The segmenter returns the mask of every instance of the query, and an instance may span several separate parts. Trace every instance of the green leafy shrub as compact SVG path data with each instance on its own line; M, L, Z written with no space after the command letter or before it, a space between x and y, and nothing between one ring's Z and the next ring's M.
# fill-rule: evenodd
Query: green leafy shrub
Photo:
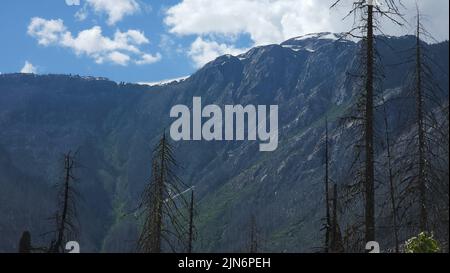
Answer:
M440 252L440 247L438 241L433 238L433 234L429 234L425 232L421 232L417 237L414 237L408 240L405 244L405 252L408 253L436 253Z

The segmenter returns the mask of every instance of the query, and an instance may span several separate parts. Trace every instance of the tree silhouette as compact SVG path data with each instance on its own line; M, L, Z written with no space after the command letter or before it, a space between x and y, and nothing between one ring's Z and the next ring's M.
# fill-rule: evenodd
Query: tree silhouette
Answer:
M330 161L329 156L329 140L328 123L328 119L326 119L325 124L325 139L324 143L325 149L324 153L325 169L324 185L325 191L325 206L326 212L325 227L325 240L324 253L328 253L330 249L330 241L331 223L330 206L329 181L330 181L329 176L329 165Z
M435 72L440 72L446 74L435 60L426 50L424 40L434 40L421 23L422 15L417 7L415 34L415 44L412 50L412 56L408 61L412 63L413 74L409 88L409 98L414 101L414 111L415 115L413 120L414 126L412 134L405 139L404 149L410 152L402 159L401 166L402 172L402 183L405 195L401 202L409 202L410 207L419 211L411 213L417 218L410 221L415 230L413 234L435 231L448 234L448 195L448 160L449 156L448 143L448 96L437 83ZM448 236L442 235L443 240L448 241ZM441 103L447 101L446 105Z
M64 172L63 183L57 185L58 187L58 209L55 215L54 220L56 224L56 230L54 231L56 238L52 241L48 250L51 253L64 253L64 244L70 236L73 236L76 232L75 220L76 218L76 201L77 193L74 188L73 184L76 179L73 174L73 171L76 166L75 158L70 151L64 155Z
M140 206L143 210L144 222L138 243L138 250L147 253L161 253L163 250L163 243L167 245L174 253L181 245L183 250L186 244L185 236L188 232L186 222L185 212L189 206L183 195L186 191L181 191L182 187L187 188L185 184L181 181L175 173L175 170L178 166L174 157L173 148L168 141L164 133L153 152L152 167L152 180L147 186L143 194Z
M375 5L373 0L360 0L358 1L353 1L353 6L347 16L351 15L355 16L355 26L346 34L363 39L363 52L362 56L363 70L361 77L364 82L363 87L363 91L360 95L357 105L359 115L355 119L361 126L362 144L357 145L358 149L362 148L363 152L363 170L358 173L362 176L363 187L365 242L375 241L376 237L375 230L375 161L374 156L375 152L375 148L374 144L375 140L375 124L374 109L376 69L375 30L379 30L375 16L386 17L395 23L401 25L401 17L398 6L399 2L392 0L383 0L384 5ZM345 0L337 0L331 7L335 7ZM357 157L361 156L360 152ZM360 32L360 34L355 33Z

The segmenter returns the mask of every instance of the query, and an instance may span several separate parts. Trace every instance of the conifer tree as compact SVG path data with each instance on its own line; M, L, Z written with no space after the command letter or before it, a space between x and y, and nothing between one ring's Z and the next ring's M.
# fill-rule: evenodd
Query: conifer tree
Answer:
M138 250L145 253L159 253L163 252L164 244L168 246L172 252L176 252L180 249L186 249L186 242L185 237L188 232L185 213L188 209L188 204L183 195L182 187L186 187L174 172L178 166L174 156L173 148L167 139L164 132L153 153L152 166L152 180L147 186L143 194L140 206L142 208L144 217L143 226L138 243Z

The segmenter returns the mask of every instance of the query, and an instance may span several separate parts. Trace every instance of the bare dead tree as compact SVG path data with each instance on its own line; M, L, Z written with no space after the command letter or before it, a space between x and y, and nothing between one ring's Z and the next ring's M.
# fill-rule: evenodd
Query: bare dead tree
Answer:
M48 252L53 253L64 253L64 244L70 236L76 235L76 228L75 224L76 216L76 200L78 195L73 184L76 180L73 174L73 171L76 167L75 157L70 151L64 155L64 172L63 183L57 184L58 190L58 208L54 218L56 225L56 230L54 231L56 238L51 243Z
M418 11L417 20L416 45L416 85L417 121L418 139L419 161L418 180L418 185L420 197L420 222L419 227L421 231L427 231L428 215L426 201L426 172L425 168L426 164L425 151L425 138L424 115L424 99L422 85L422 56L421 51L420 28L420 17Z
M177 249L186 249L185 244L186 243L185 236L188 232L186 228L187 224L185 213L189 206L183 195L186 191L180 190L186 186L178 177L174 172L178 165L174 157L173 149L164 133L157 145L153 153L152 166L152 180L147 186L143 194L140 206L144 220L143 226L138 243L138 250L147 253L162 253L164 243L170 248L172 252L177 252Z
M446 74L426 49L426 40L435 40L421 23L422 15L417 7L415 34L416 38L410 61L413 65L412 71L414 72L409 88L410 92L410 97L414 102L414 128L412 136L406 138L405 150L409 151L408 157L402 161L403 181L405 192L409 195L404 198L410 204L411 209L417 209L418 213L411 213L417 216L414 225L417 232L427 232L448 229L448 221L442 223L441 219L448 219L448 208L448 107L448 91L446 92L436 83L435 72ZM443 236L444 240L448 241L448 236ZM440 233L449 234L447 230Z
M326 119L325 124L325 139L324 143L325 149L325 153L324 157L325 163L325 175L324 179L325 197L325 209L326 213L325 226L325 241L324 252L328 254L330 247L330 234L331 222L330 207L329 200L330 202L329 187L329 165L330 161L329 156L329 140L328 123L328 119Z
M374 120L375 76L376 65L375 58L375 30L380 30L377 22L377 18L386 17L395 23L401 25L401 15L398 7L400 2L392 0L383 0L384 6L378 5L374 5L374 0L360 0L358 1L353 1L353 6L347 16L353 15L355 18L355 24L353 29L348 32L349 35L363 39L363 51L364 71L361 76L364 80L363 91L357 106L360 110L360 116L356 119L362 126L363 144L357 148L363 148L364 154L363 166L364 170L360 173L363 175L364 211L365 241L375 241L375 163L374 154L375 124ZM337 0L331 7L335 7L345 0ZM362 34L354 34L359 31Z
M364 132L365 140L365 199L366 197L365 211L366 241L375 241L375 189L374 166L374 116L373 112L374 90L373 76L374 72L374 53L373 14L373 6L371 2L368 6L367 19L367 47L366 49L367 53L366 60L367 64L366 71L366 90L365 121L365 134Z

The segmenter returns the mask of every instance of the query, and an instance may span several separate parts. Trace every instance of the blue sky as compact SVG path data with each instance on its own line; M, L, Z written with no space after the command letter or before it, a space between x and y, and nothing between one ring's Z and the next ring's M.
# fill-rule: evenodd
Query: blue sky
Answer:
M349 29L351 22L341 20L347 8L345 5L331 11L328 8L331 1L298 0L98 0L2 0L0 6L0 34L2 38L0 45L0 73L22 72L69 74L75 74L107 77L115 81L138 82L153 82L190 75L207 62L222 54L239 54L254 46L281 42L292 37L320 31L340 32ZM437 40L448 40L448 0L435 0L420 2L421 8L426 15L426 24ZM407 26L401 29L386 23L384 27L386 34L410 33L412 28ZM415 0L404 0L406 4L405 17L410 20L413 16Z
M104 13L98 13L89 14L85 20L81 21L75 18L75 13L80 10L80 6L68 6L64 0L54 0L26 1L20 0L18 1L2 1L0 12L0 34L7 39L2 39L0 53L1 57L0 72L4 73L13 72L19 72L27 61L34 65L39 73L48 73L75 74L99 76L104 76L117 81L150 81L187 75L193 71L193 66L183 55L175 52L171 54L164 54L161 61L152 64L140 65L133 64L123 65L111 62L96 63L94 59L83 53L78 54L71 48L51 44L46 46L38 44L37 39L28 34L27 30L32 18L39 17L47 20L62 19L66 27L74 36L79 32L97 26L101 27L103 36L112 37L117 30L125 32L130 29L141 30L150 42L142 46L141 50L154 54L163 54L163 50L159 46L161 39L160 35L166 32L166 27L162 24L163 14L161 10L167 5L173 4L178 1L163 0L159 5L143 8L131 16L127 16L112 26L107 24L108 15ZM181 46L188 46L191 39L186 38L176 41Z

